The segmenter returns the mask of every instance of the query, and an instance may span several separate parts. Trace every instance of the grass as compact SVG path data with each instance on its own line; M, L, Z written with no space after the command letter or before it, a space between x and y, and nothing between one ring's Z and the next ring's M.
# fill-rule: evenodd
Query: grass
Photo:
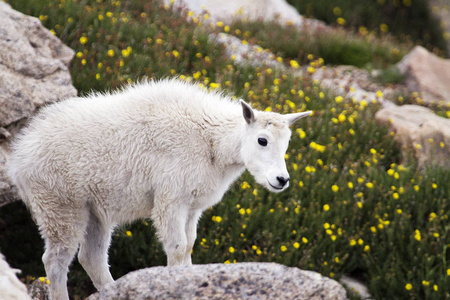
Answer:
M394 134L375 122L374 115L379 108L370 98L355 104L324 90L307 75L301 78L264 67L241 67L226 57L222 48L208 39L211 29L199 25L204 20L195 18L185 22L186 12L174 12L155 1L86 1L62 0L50 2L41 1L10 0L13 7L25 13L36 16L78 54L71 64L72 80L81 95L93 90L108 90L146 77L157 78L176 74L186 80L196 80L209 89L222 88L252 103L255 108L285 113L314 109L314 115L300 122L294 129L286 160L293 185L283 194L271 194L256 184L247 172L231 188L221 203L205 212L199 224L198 236L193 255L194 263L229 263L249 261L274 262L311 270L336 279L345 274L353 274L366 282L375 299L444 299L450 297L450 200L449 170L438 169L418 170L415 164L402 165L400 151L392 138ZM148 219L117 229L110 251L111 272L115 278L139 268L165 264L165 256ZM43 276L42 264L39 258L42 254L42 243L25 250L23 242L39 240L35 228L22 235L19 243L16 235L8 230L1 233L1 249L12 266L25 270L23 276ZM70 293L75 300L87 296L93 289L84 271L76 263L69 274ZM31 227L28 213L20 204L0 209L0 217L17 226ZM274 36L259 37L264 34L250 28L247 37L275 49L277 43L287 45L292 41L289 30L284 37L278 27ZM277 50L285 61L296 58L300 60L311 50L300 51L301 44L289 55L284 46ZM228 30L245 34L244 25L230 24ZM25 221L18 223L8 217L13 208ZM447 114L448 106L438 106L441 114ZM370 63L376 64L373 54Z
M250 21L236 20L231 23L229 33L237 36L249 42L270 50L286 60L298 60L301 65L309 62L308 56L312 55L317 58L318 57L322 58L327 65L353 65L362 68L362 67L370 69L377 68L385 68L398 62L412 47L411 43L405 44L401 44L388 37L380 38L373 34L361 34L355 35L345 30L337 28L332 30L300 31L295 26L283 26L276 22Z
M301 14L307 16L322 20L331 25L340 26L357 31L361 33L373 32L385 36L391 35L403 43L412 41L416 44L420 44L432 51L440 55L445 55L446 47L445 35L440 25L439 21L433 14L427 0L369 0L365 1L351 0L336 0L331 2L326 0L288 0L289 3L298 9Z

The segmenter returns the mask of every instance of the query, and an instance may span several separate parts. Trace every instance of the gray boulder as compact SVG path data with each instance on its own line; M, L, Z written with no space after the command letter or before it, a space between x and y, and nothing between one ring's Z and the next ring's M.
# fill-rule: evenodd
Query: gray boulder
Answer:
M31 116L43 105L76 95L77 91L72 85L71 78L68 66L74 55L74 51L65 45L39 22L37 18L27 16L14 10L4 2L0 1L0 132L0 206L18 199L17 193L7 177L5 167L8 157L8 143L12 139L26 119Z
M397 65L400 71L406 77L406 85L410 91L416 92L420 92L422 98L425 103L438 103L442 101L447 104L450 103L450 59L444 59L437 56L420 46L416 46Z
M179 267L156 267L139 270L125 275L99 292L90 296L88 300L115 299L346 299L346 291L340 284L315 272L301 270L297 268L291 268L273 263L239 263L237 264L218 264L198 265Z
M437 115L431 110L425 107L414 105L409 105L397 106L392 104L378 111L375 116L377 121L381 123L389 126L391 131L395 132L394 138L399 145L403 153L403 158L408 159L412 154L418 163L419 167L424 168L431 165L450 168L450 120Z

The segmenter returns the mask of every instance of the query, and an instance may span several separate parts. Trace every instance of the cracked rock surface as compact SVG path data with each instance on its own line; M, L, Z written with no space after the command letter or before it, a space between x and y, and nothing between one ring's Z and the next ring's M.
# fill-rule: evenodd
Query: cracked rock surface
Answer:
M65 45L40 23L37 18L27 16L12 9L10 5L0 1L0 132L0 206L18 199L16 191L11 185L6 173L6 164L8 157L8 144L20 127L17 125L33 115L39 107L69 97L76 96L77 92L73 86L68 66L74 55L74 51Z

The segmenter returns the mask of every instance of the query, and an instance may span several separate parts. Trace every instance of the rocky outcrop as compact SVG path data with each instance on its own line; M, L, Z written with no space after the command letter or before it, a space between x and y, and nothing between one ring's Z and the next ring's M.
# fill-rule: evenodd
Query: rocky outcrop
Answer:
M20 123L35 113L37 109L43 105L76 95L77 91L72 85L68 65L74 55L74 51L66 46L40 23L38 19L23 14L14 10L7 4L0 0L0 131L0 206L18 198L16 190L10 183L5 171L5 167L8 157L8 142L20 128Z
M336 94L359 102L363 100L372 102L374 100L380 103L395 99L400 94L408 94L408 91L403 84L391 84L387 86L373 81L377 71L370 72L364 69L360 69L356 67L343 65L341 66L328 66L324 68L317 68L311 76L313 80L317 80L323 88L333 90ZM381 91L382 96L377 95Z
M229 22L233 19L260 20L269 21L277 20L282 24L287 24L299 26L306 26L311 29L322 28L326 27L325 23L318 20L307 19L299 14L298 11L284 0L248 0L244 1L238 0L175 0L175 7L181 6L189 9L198 15L205 11L207 11L214 22L219 21ZM166 3L171 3L174 1L165 0Z
M221 264L195 265L188 267L157 267L140 270L127 274L101 291L90 296L88 300L113 299L310 299L346 299L346 291L339 283L312 271L304 271L297 268L291 268L272 263L240 263L231 265Z
M420 46L415 46L413 50L400 61L397 66L402 74L406 77L406 85L408 89L414 92L420 92L422 98L426 104L433 103L437 103L442 101L450 105L450 59L444 59L437 56Z
M285 70L286 69L283 63L276 60L276 56L271 52L260 47L260 46L248 44L243 44L241 39L229 34L221 33L217 35L211 35L210 38L215 40L218 43L223 45L225 49L227 56L233 59L236 63L244 65L250 65L256 67L264 65L268 66L275 69Z
M413 105L409 105L397 106L392 104L384 108L377 112L375 117L380 123L389 125L391 131L395 132L394 138L399 145L403 152L403 157L408 158L412 153L418 161L419 167L438 166L450 168L450 120L436 115L429 109L421 106Z
M0 299L17 300L23 300L32 299L28 295L26 286L17 278L16 273L20 273L20 270L10 268L9 264L5 261L3 256L0 252Z

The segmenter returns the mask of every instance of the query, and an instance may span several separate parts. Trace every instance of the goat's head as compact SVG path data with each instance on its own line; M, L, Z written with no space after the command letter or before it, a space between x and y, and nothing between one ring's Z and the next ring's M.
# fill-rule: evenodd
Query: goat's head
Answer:
M247 103L241 101L243 112L243 116L246 122L246 135L241 151L241 155L244 161L246 167L258 183L266 187L269 191L276 192L280 192L286 189L289 185L289 175L287 171L285 160L285 154L287 150L291 134L289 126L298 120L311 114L311 111L305 112L282 115L277 113L269 112L254 111Z

